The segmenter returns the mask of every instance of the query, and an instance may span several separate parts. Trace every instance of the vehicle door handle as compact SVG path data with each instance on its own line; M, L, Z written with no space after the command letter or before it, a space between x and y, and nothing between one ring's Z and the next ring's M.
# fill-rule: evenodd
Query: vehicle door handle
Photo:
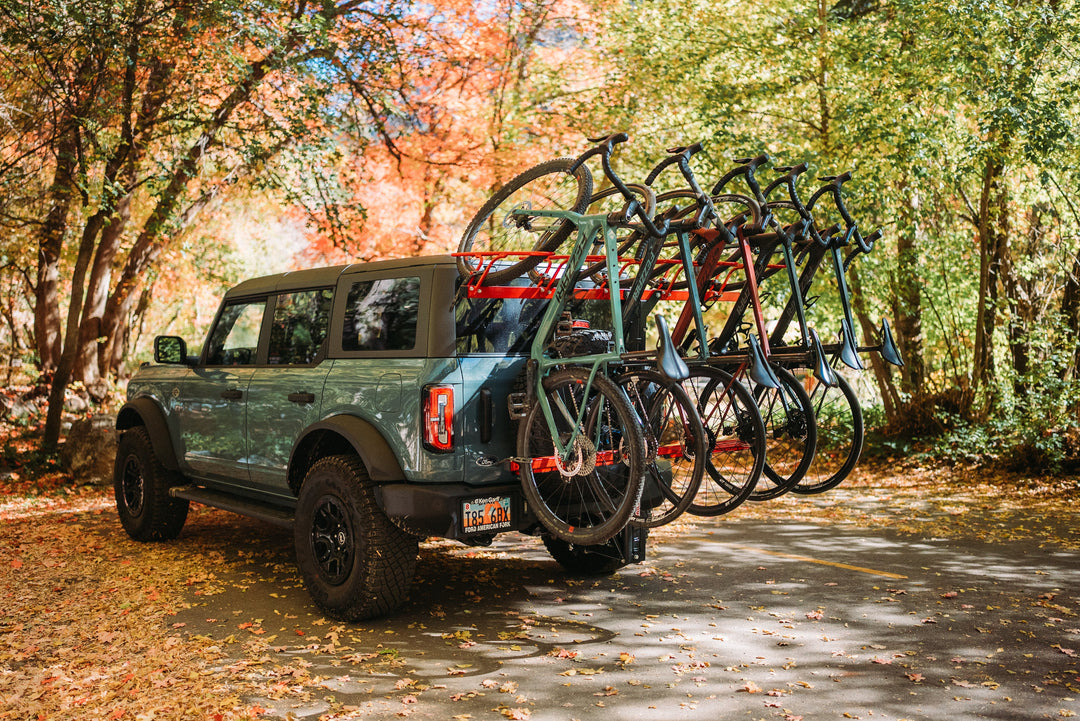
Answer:
M220 397L227 400L240 400L243 396L243 392L238 389L230 389L221 392Z
M295 403L304 404L310 404L315 402L315 396L313 393L301 392L287 394L288 400Z

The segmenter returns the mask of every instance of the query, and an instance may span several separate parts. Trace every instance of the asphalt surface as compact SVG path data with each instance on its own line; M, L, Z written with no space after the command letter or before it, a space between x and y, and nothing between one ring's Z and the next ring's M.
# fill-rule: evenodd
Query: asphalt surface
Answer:
M246 700L267 709L264 718L583 719L945 719L1058 719L1080 715L1080 554L1038 549L1030 544L994 544L911 537L839 526L720 520L672 532L650 545L648 561L599 580L565 576L537 540L508 533L487 550L443 542L424 544L411 600L390 618L345 625L320 617L294 571L290 534L238 516L220 542L223 559L243 558L242 572L225 563L211 583L193 586L190 608L171 619L189 633L211 636L230 657L222 664L272 690ZM200 533L197 520L184 534Z

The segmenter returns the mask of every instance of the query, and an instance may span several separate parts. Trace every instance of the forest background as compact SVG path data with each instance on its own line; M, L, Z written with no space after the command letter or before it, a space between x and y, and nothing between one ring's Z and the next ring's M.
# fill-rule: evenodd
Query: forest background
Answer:
M771 0L759 4L721 0L491 0L242 2L238 0L0 0L0 372L5 382L0 417L54 448L62 433L60 408L76 393L107 409L159 334L177 334L198 346L224 289L244 277L317 265L452 251L471 215L500 184L540 160L582 152L587 138L625 129L632 138L617 154L617 170L627 178L642 178L668 147L703 141L707 150L692 161L701 179L717 178L736 158L768 152L778 164L811 163L803 191L814 190L816 176L854 170L845 196L862 229L883 228L884 239L849 270L860 333L872 340L881 317L889 319L907 364L898 370L874 360L860 383L869 424L884 447L955 462L993 464L1046 474L1080 471L1080 3L1076 0ZM822 287L810 319L825 339L840 329L835 294ZM17 412L22 398L48 395L48 418Z

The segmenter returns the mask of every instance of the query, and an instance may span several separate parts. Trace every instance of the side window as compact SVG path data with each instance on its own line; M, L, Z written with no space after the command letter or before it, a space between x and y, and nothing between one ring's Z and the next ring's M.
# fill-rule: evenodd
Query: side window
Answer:
M416 277L404 277L355 282L347 295L342 342L342 351L354 351L411 350L415 348L420 294L420 279Z
M207 365L249 365L255 363L260 332L266 300L261 299L227 305L221 314L208 340Z
M268 364L305 365L314 363L321 354L328 331L333 294L332 289L317 289L278 294L270 334Z

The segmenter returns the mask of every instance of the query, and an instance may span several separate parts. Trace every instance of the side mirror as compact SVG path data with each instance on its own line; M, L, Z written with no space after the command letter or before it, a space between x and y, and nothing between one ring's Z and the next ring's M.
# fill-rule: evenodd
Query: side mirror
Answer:
M165 364L187 364L187 350L185 341L181 338L177 336L157 336L154 341L154 359L156 363Z

